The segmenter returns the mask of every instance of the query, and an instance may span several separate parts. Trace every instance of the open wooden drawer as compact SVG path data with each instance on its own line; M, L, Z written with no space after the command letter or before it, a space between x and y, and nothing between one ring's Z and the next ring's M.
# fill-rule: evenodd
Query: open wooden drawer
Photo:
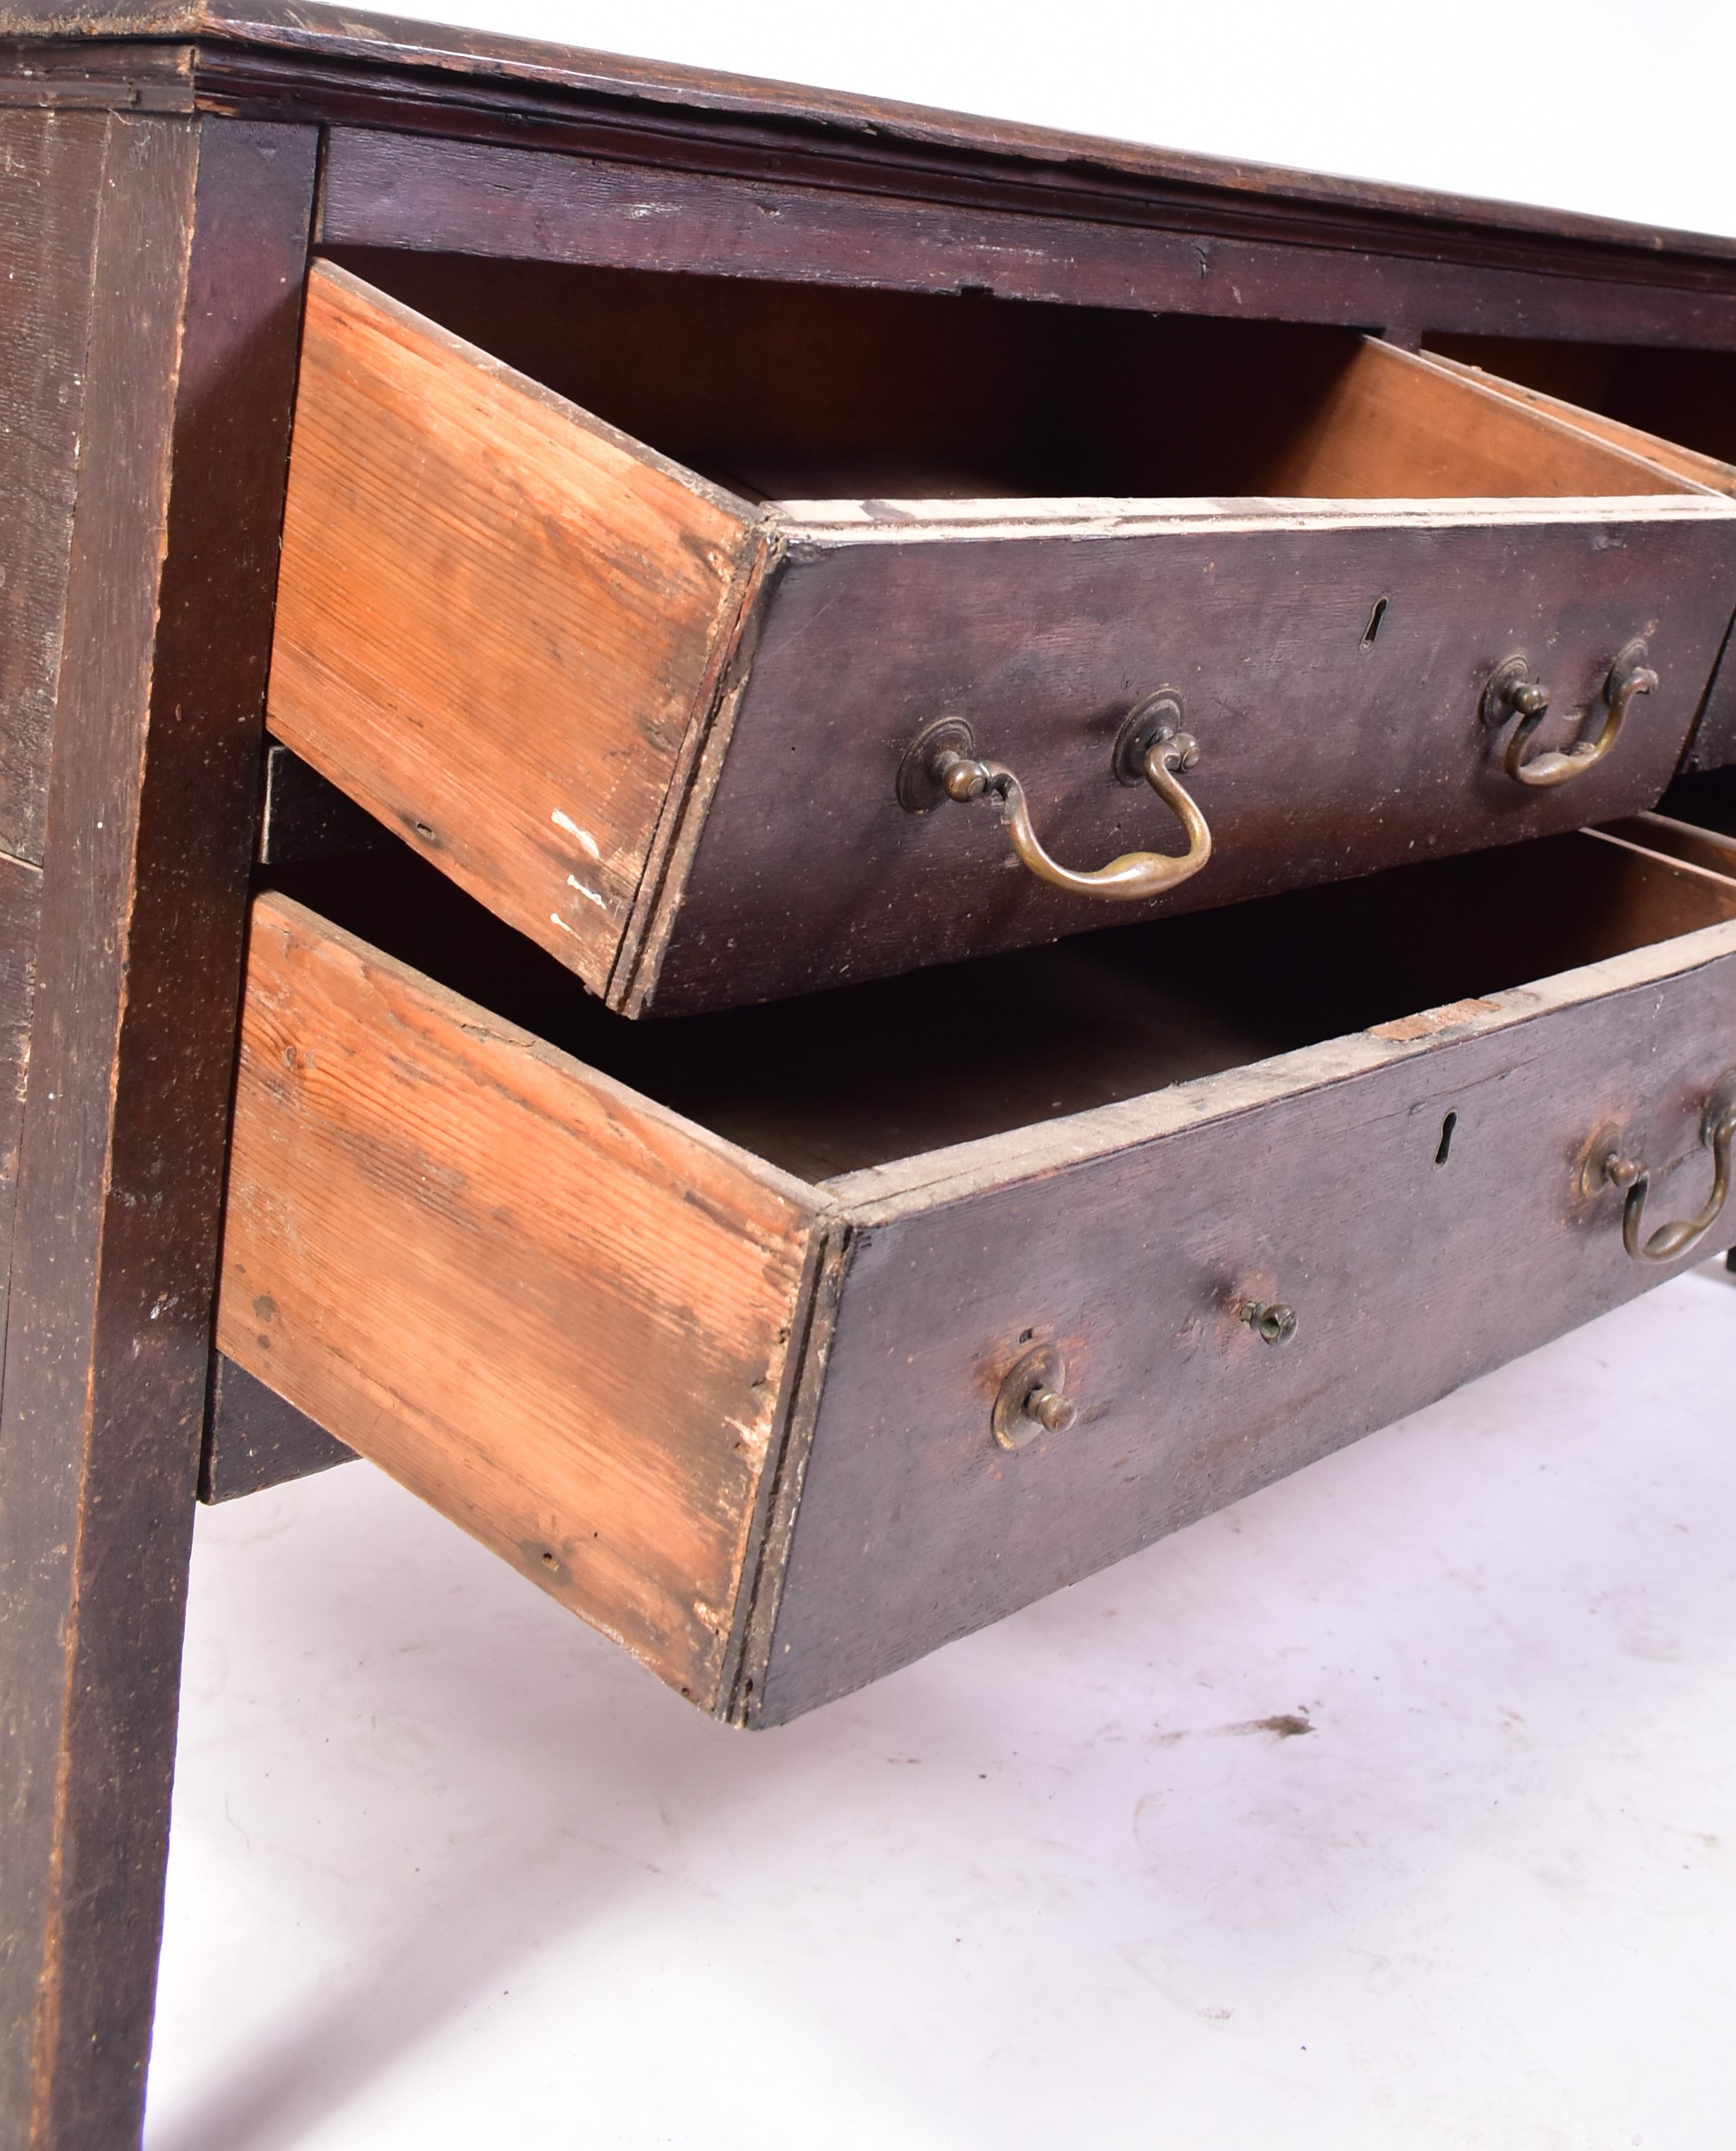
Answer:
M1447 337L1430 353L1464 377L1673 472L1692 483L1736 499L1736 353L1721 351L1566 343L1517 338ZM1728 641L1685 760L1689 771L1721 769L1736 763L1736 656Z
M326 913L273 892L254 911L223 1260L219 1343L231 1359L435 1505L711 1712L748 1725L782 1722L1122 1556L1572 1327L1721 1245L1736 1060L1736 882L1597 835L1575 834L767 1007L637 1026L604 1012L563 971L427 872L388 900L374 862L303 883Z
M1543 833L1652 804L1675 768L1736 600L1736 503L1440 365L1346 332L715 280L374 257L365 264L488 347L331 263L311 277L269 703L276 736L624 1012L691 1012L1051 939L1115 918L1203 907ZM1129 853L1115 888L1052 885L1044 859L1090 873Z

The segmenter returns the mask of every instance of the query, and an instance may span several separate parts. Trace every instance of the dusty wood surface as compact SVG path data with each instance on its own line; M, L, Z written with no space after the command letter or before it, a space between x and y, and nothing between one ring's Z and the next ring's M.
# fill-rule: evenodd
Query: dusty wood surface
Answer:
M1022 172L1016 188L902 166L883 148L807 170L786 153L694 170L681 154L630 154L610 141L572 143L603 154L550 156L500 143L428 140L360 125L335 130L321 235L327 245L439 249L538 261L817 279L1111 306L1371 326L1478 332L1523 321L1536 333L1736 343L1736 302L1723 291L1660 279L1655 253L1642 281L1597 275L1587 257L1533 263L1483 240L1468 253L1437 223L1425 250L1389 234L1334 232L1325 245L1306 245L1297 209L1268 202L1257 219L1240 194L1156 203L1121 190L1108 198L1082 185L1083 164Z
M392 843L391 832L281 743L268 741L256 848L257 864L267 869L315 860L358 856L382 850Z
M93 174L99 167L106 123L101 114L55 114L0 111L0 280L6 292L5 334L0 337L0 450L3 450L8 504L0 520L0 701L7 713L0 735L0 852L39 864L49 747L69 554L97 223Z
M671 782L705 721L760 542L752 512L327 265L310 279L271 682L270 722L284 743L601 991L629 919Z
M18 1146L28 1060L35 954L41 897L40 869L0 854L0 1337L3 1337L18 1173Z
M178 1687L181 1612L207 1367L229 1078L295 339L296 288L311 206L314 140L303 130L117 118L105 123L84 425L44 828L42 929L20 1158L0 1460L0 1601L8 1643L0 1975L0 2131L8 2143L109 2151L136 2141L149 2036Z
M1665 234L1637 225L1536 206L1489 201L1119 142L876 99L401 18L362 15L303 0L276 5L226 4L222 0L84 0L84 4L39 6L12 0L0 13L0 34L23 37L196 38L296 53L310 77L324 58L516 88L524 96L540 89L660 109L673 121L688 114L785 125L844 136L885 135L890 145L989 153L1086 175L1116 174L1184 187L1317 204L1330 210L1382 214L1399 224L1425 217L1484 227L1489 233L1560 235L1654 253L1667 244L1716 260L1736 256L1736 242L1703 235Z
M833 1184L858 1222L776 1625L767 1643L759 1723L779 1723L1099 1567L1432 1399L1659 1281L1622 1250L1618 1195L1578 1192L1579 1162L1606 1121L1655 1167L1655 1216L1685 1215L1703 1202L1711 1166L1698 1140L1700 1103L1736 1050L1736 924L1723 924L1540 984L1497 993L1420 1035L1364 1034L1069 1122ZM989 1411L1000 1379L1029 1339L1060 1344L1082 1417L1074 1430L1010 1455L990 1439ZM1238 1303L1278 1298L1300 1317L1291 1342L1268 1347L1235 1314ZM1699 917L1736 917L1731 886L1694 876ZM1457 1116L1445 1165L1437 1166L1447 1114Z
M205 1445L200 1478L200 1498L209 1504L226 1501L356 1460L354 1453L239 1365L219 1354L213 1365Z
M220 1349L316 1422L391 1472L707 1708L723 1701L747 1602L741 1586L760 1526L767 1460L782 1421L790 1335L801 1303L814 1204L807 1190L354 941L283 898L266 896L255 906L228 1199L219 1333Z
M1131 848L1173 847L1174 823L1155 797L1115 782L1110 750L1131 703L1161 686L1178 688L1202 756L1188 782L1217 838L1212 863L1146 912L1163 916L1402 862L1535 836L1653 804L1668 781L1699 704L1736 589L1736 530L1720 501L1686 497L1629 505L1467 504L1452 511L1311 511L1227 503L1221 518L1106 515L1055 535L1035 524L905 519L796 533L654 989L639 988L660 1013L754 999L1055 938L1104 924L1106 907L1048 889L1016 865L993 807L950 804L912 817L897 803L895 775L906 744L941 715L967 718L983 751L1019 772L1050 850L1069 864L1095 865ZM1584 777L1547 792L1515 785L1477 711L1481 681L1510 651L1547 652L1556 744L1583 723L1617 649L1645 634L1663 685L1636 704L1615 754Z

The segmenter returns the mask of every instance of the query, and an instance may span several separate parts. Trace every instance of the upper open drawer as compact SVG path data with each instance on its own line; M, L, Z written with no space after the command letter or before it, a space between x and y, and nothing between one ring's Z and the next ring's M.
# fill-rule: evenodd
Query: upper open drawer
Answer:
M1698 485L1736 499L1736 352L1667 347L1615 347L1511 338L1456 337L1431 340L1431 354L1465 377L1649 460ZM1688 769L1706 771L1736 765L1736 657L1727 641L1686 758Z
M592 271L549 282L429 261L392 273L538 379L337 266L311 277L269 703L279 737L626 1013L716 1006L1055 938L1119 916L1198 907L1546 833L1652 804L1691 727L1736 596L1736 503L1425 359L1341 332ZM1063 880L1117 859L1113 886Z

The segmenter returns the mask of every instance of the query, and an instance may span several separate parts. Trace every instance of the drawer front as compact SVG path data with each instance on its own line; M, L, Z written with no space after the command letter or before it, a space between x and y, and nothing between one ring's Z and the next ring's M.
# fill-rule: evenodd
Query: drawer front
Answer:
M762 1720L780 1722L1076 1579L1391 1420L1676 1273L1623 1251L1620 1191L1581 1179L1598 1136L1653 1167L1643 1229L1699 1210L1713 1177L1699 1123L1708 1088L1736 1062L1736 926L1721 925L1546 983L1245 1070L1239 1110L1227 1110L1222 1081L1056 1125L1010 1177L1003 1146L969 1146L921 1187L877 1199L874 1174L836 1184L859 1219L801 1492L781 1604L761 1643ZM1056 1346L1079 1422L1010 1452L990 1433L997 1389L1026 1349ZM1268 1344L1237 1312L1278 1303L1294 1309L1294 1334Z
M1048 939L1126 918L1220 903L1582 825L1653 803L1673 773L1729 619L1736 582L1736 523L1723 504L1687 499L1642 503L1507 504L1483 515L1351 510L1159 524L1136 535L953 533L794 550L773 596L752 673L671 930L639 989L662 1012L751 1000ZM1019 866L992 800L907 812L898 797L901 758L924 727L947 716L967 721L979 752L1014 769L1047 848L1069 866L1095 867L1130 849L1182 850L1177 822L1148 788L1118 782L1112 752L1131 703L1161 687L1175 688L1199 759L1183 780L1212 832L1207 867L1153 902L1134 907L1056 891ZM1595 720L1613 656L1642 636L1660 684L1638 697L1608 758L1554 789L1516 782L1503 764L1514 721L1491 729L1479 713L1484 682L1505 658L1524 652L1555 698L1537 740L1561 746Z

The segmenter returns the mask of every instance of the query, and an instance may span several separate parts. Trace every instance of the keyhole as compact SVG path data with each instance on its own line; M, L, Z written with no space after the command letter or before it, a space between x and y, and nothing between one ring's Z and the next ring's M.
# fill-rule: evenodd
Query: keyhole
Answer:
M1443 1120L1439 1143L1434 1162L1435 1167L1444 1167L1448 1162L1457 1119L1456 1111L1449 1111Z
M1380 628L1389 600L1383 595L1375 601L1360 646L1365 650L1372 648Z

